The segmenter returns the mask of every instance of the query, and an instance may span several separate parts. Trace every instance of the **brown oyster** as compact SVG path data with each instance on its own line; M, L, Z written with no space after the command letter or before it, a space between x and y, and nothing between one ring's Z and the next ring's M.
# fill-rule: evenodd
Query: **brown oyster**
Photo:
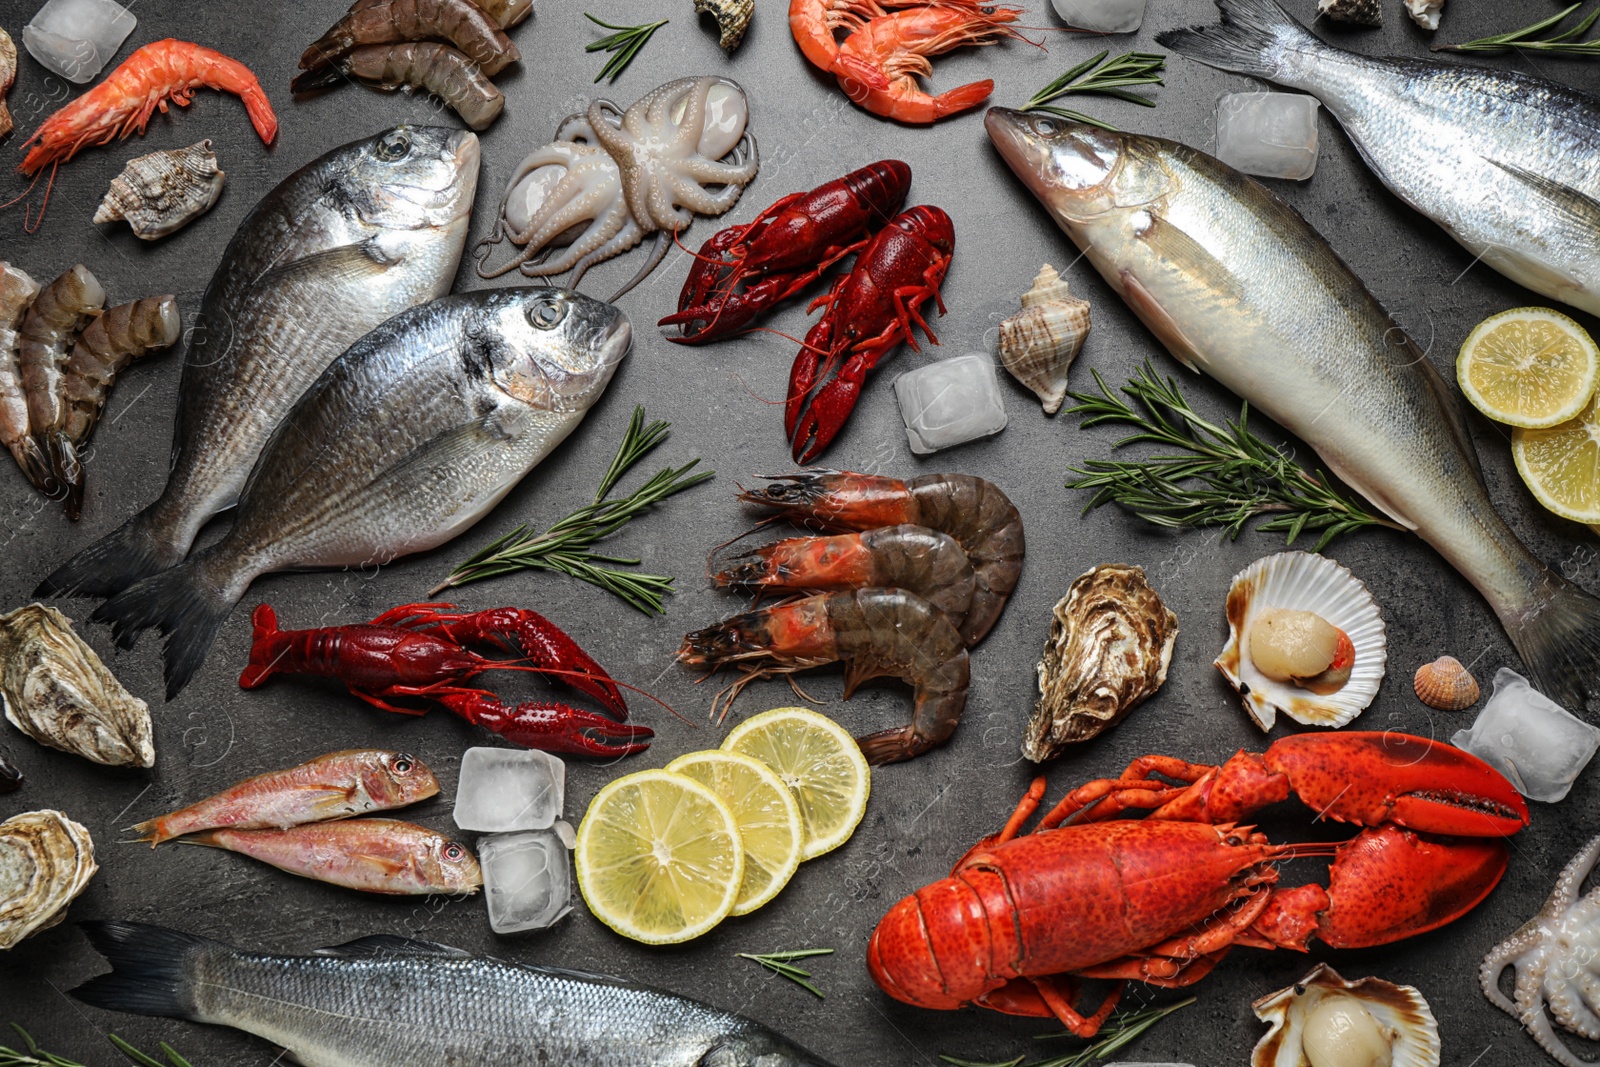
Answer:
M1138 566L1111 564L1095 567L1078 578L1055 607L1053 624L1037 669L1041 697L1025 733L1021 751L1036 762L1055 757L1069 744L1087 740L1109 729L1164 683L1178 630L1177 616L1165 606Z
M72 630L71 621L58 610L35 603L0 616L0 695L7 719L21 731L42 744L107 765L153 767L155 759L150 716L145 702L132 696L107 669L92 649Z
M0 824L0 950L8 950L27 937L59 923L65 916L68 903L81 893L98 869L94 857L94 846L88 830L59 811L45 810L22 813Z

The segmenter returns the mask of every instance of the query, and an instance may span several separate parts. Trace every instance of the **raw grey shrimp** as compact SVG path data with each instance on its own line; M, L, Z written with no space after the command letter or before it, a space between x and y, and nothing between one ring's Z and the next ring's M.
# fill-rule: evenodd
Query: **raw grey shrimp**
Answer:
M502 29L511 28L526 19L532 12L533 0L476 0L477 6ZM356 12L389 2L389 0L356 0L350 10Z
M972 606L960 631L969 647L981 640L996 622L1018 580L1025 552L1023 525L1019 511L999 488L982 478L960 474L928 474L905 481L889 477L823 469L812 469L766 479L769 484L740 492L740 500L775 509L780 517L833 530L863 530L908 523L943 531L960 543L973 567L976 583Z
M17 358L18 336L16 332L28 308L39 293L40 287L25 271L0 261L0 441L11 452L32 483L49 477L48 461L30 436L27 399L23 390Z
M447 42L478 66L488 76L521 59L517 47L500 28L473 0L375 0L355 7L305 50L298 64L301 70L317 71L335 64L339 58L356 47L433 39Z
M846 664L845 697L849 697L862 682L877 677L896 677L914 687L914 709L911 723L856 738L868 762L875 765L911 759L950 738L964 710L970 675L968 652L947 616L920 597L903 589L866 588L815 595L741 614L687 635L677 656L686 665L714 670L735 665L745 673L727 690L723 710L753 680L837 662Z
M357 46L328 66L296 76L290 90L299 93L335 86L345 74L387 92L405 87L422 88L437 95L452 107L472 130L485 130L504 110L504 96L472 61L451 46L434 42L407 42L398 44L374 44Z
M102 309L106 294L98 279L80 263L41 289L22 322L17 360L21 386L26 400L30 434L35 447L48 459L48 468L40 472L36 462L23 467L37 489L53 496L61 492L73 476L67 465L75 465L74 454L60 430L64 405L61 387L68 343L87 318Z

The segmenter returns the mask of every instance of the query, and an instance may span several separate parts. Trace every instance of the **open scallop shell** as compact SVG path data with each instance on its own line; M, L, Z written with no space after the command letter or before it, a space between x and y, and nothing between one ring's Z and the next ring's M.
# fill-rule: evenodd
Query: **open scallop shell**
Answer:
M81 893L97 870L93 842L88 830L59 811L43 810L20 814L0 824L0 950L8 950L27 937L62 921L68 904Z
M1230 638L1214 664L1239 692L1247 711L1264 731L1270 731L1279 711L1304 724L1337 727L1347 724L1372 702L1384 677L1387 658L1385 628L1380 611L1364 584L1343 566L1323 556L1295 551L1262 558L1234 577L1226 607ZM1257 613L1270 607L1314 612L1348 635L1356 652L1350 678L1338 691L1323 695L1287 682L1273 681L1257 670L1250 656L1248 630Z
M1255 1045L1250 1067L1311 1067L1304 1046L1305 1023L1313 1011L1329 997L1354 998L1371 1015L1390 1042L1391 1067L1439 1067L1441 1051L1437 1023L1427 1002L1415 987L1395 984L1373 977L1348 982L1323 962L1294 985L1257 1000L1251 1005L1258 1018L1273 1025L1270 1031Z

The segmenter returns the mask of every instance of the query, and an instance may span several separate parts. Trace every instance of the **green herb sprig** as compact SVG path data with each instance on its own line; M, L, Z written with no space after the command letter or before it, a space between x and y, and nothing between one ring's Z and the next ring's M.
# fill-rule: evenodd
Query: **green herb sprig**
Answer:
M1036 93L1021 110L1044 112L1073 121L1085 123L1109 130L1116 130L1110 124L1077 111L1055 106L1050 102L1069 94L1094 93L1108 95L1147 107L1157 106L1154 100L1130 91L1129 87L1148 85L1165 85L1160 74L1164 70L1165 54L1130 52L1105 62L1108 51L1103 52L1077 65Z
M1120 1013L1112 1017L1101 1029L1097 1041L1074 1053L1031 1063L1026 1067L1087 1067L1092 1061L1104 1059L1134 1040L1168 1015L1195 1002L1196 998L1190 998L1162 1008L1146 1009ZM957 1067L1023 1067L1027 1055L1020 1055L1008 1061L982 1062L965 1060L941 1054L940 1059ZM1049 1040L1073 1035L1068 1032L1037 1035L1037 1040Z
M793 961L811 957L832 954L834 950L829 948L782 951L764 954L736 953L737 957L752 960L764 967L794 982L820 998L824 998L824 993L808 980L812 977L810 972L793 966Z
M614 500L605 499L621 478L646 455L667 438L670 424L660 420L645 424L643 406L635 408L621 444L592 502L568 514L539 535L531 532L527 523L519 526L459 564L428 595L433 596L448 588L519 570L540 569L561 572L603 588L648 615L663 613L663 597L672 591L673 577L618 570L602 564L638 565L642 560L595 553L589 547L617 530L654 505L714 476L714 471L689 472L701 462L698 458L680 467L662 469L627 496Z
M1141 441L1176 449L1177 453L1159 453L1136 460L1092 460L1070 470L1083 476L1067 483L1067 488L1095 490L1084 512L1114 502L1155 525L1171 528L1222 527L1231 540L1254 518L1273 515L1255 528L1263 532L1286 532L1289 546L1306 530L1321 531L1314 550L1319 552L1336 536L1371 525L1402 530L1399 524L1368 509L1358 498L1341 493L1321 471L1303 469L1280 449L1256 436L1248 427L1249 403L1244 404L1238 418L1218 425L1201 417L1186 401L1173 378L1159 378L1148 361L1121 390L1132 402L1114 394L1097 371L1093 374L1101 394L1068 392L1077 405L1068 410L1083 417L1082 428L1114 422L1132 426L1136 431L1115 443L1117 449Z
M80 1064L42 1049L28 1031L13 1021L10 1026L23 1040L25 1052L0 1046L0 1067L84 1067ZM164 1042L159 1046L167 1062L159 1061L139 1050L114 1033L107 1036L112 1045L134 1062L144 1067L193 1067L188 1061Z
M589 44L585 49L588 54L602 50L613 54L594 80L595 84L609 77L613 83L656 31L670 21L666 19L653 23L630 26L613 25L585 13L586 18L604 28L619 31Z
M1535 35L1556 26L1582 6L1581 0L1564 10L1521 29L1479 39L1461 44L1433 46L1433 50L1467 53L1482 52L1498 52L1513 48L1576 56L1600 56L1600 40L1578 40L1591 29L1600 18L1600 7L1575 26L1554 36L1543 39L1534 39Z

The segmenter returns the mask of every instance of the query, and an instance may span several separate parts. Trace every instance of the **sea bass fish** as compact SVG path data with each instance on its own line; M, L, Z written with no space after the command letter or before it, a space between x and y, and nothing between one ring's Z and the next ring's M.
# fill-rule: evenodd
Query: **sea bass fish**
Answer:
M332 752L288 769L253 776L197 803L132 827L154 846L180 836L214 828L251 829L281 829L296 825L339 819L407 806L437 794L440 787L430 767L406 753L368 749Z
M43 582L40 595L108 596L182 561L204 523L236 502L261 449L294 403L331 362L364 334L393 315L449 292L463 251L479 168L479 142L472 132L436 127L401 126L328 152L281 182L245 218L212 277L188 340L180 382L171 474L160 498L100 541L86 548Z
M1600 601L1555 574L1529 552L1495 511L1488 497L1458 403L1424 354L1320 236L1296 211L1264 186L1201 152L1170 140L1120 133L995 107L986 114L986 130L1005 161L1142 321L1182 363L1206 373L1311 445L1331 470L1389 516L1421 536L1485 596L1542 690L1571 709L1600 700Z
M692 1000L606 976L512 964L441 945L379 935L298 957L240 951L199 936L140 923L111 921L80 924L94 946L115 968L72 991L80 1001L109 1010L186 1019L237 1028L284 1047L305 1067L394 1067L398 1064L596 1067L829 1067L825 1061L754 1021Z
M474 893L483 884L479 863L467 848L440 833L411 823L383 818L362 818L293 826L285 829L211 829L183 838L183 843L208 846L242 854L299 876L370 893L404 895Z
M90 618L111 624L122 647L131 647L138 630L158 625L166 636L165 669L169 700L181 689L202 661L222 621L256 576L285 569L373 566L439 546L474 524L574 429L601 395L632 344L628 319L613 306L560 288L516 288L451 295L396 316L350 347L303 395L266 446L242 493L234 526L221 540L176 567L145 579L100 606Z
M1370 168L1393 193L1435 222L1492 269L1538 293L1600 315L1600 130L1600 99L1558 83L1522 73L1402 57L1369 58L1321 42L1272 0L1215 0L1223 15L1223 25L1159 33L1160 43L1208 65L1311 92L1334 114Z

